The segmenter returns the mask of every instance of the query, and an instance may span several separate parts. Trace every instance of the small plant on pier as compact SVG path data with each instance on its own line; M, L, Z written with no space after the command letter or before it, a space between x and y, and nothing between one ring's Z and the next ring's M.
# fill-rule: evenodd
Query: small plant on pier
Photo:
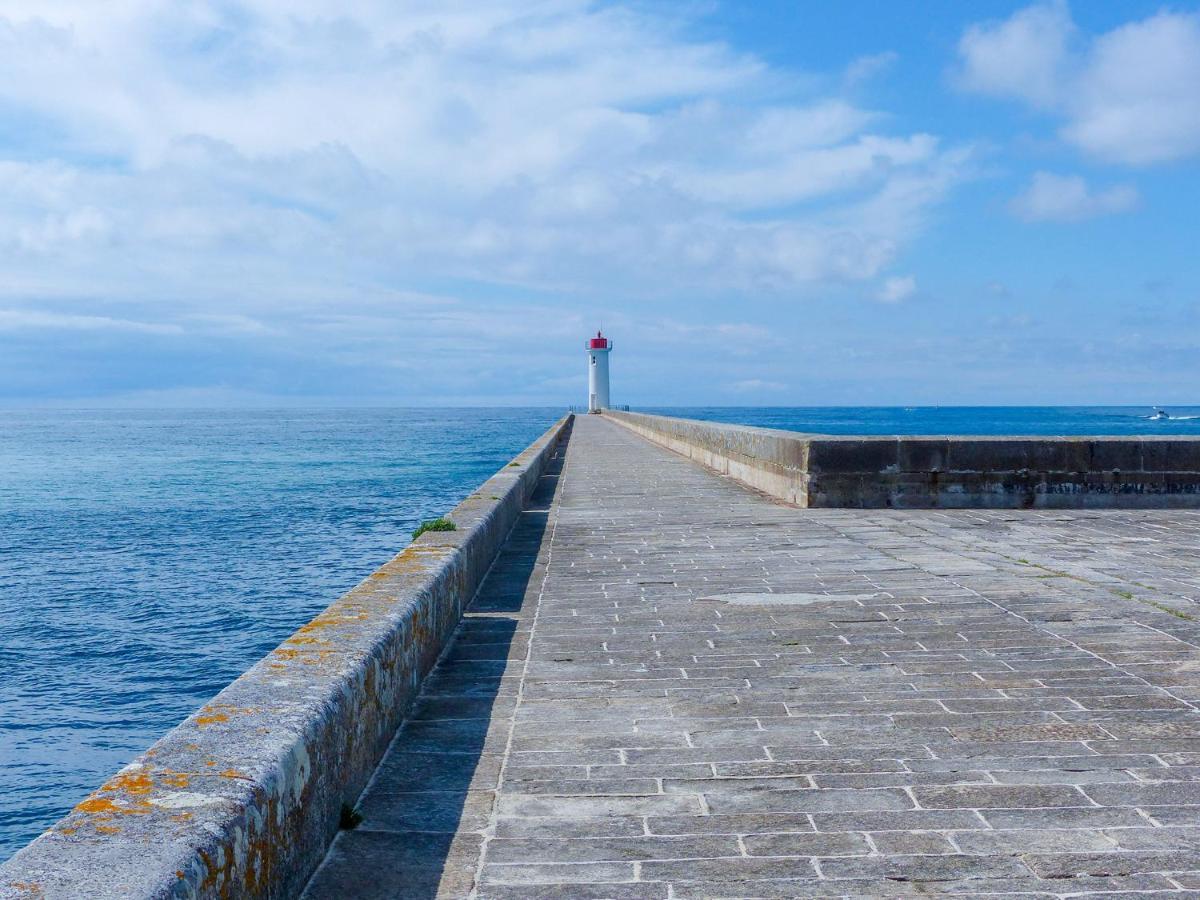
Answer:
M423 521L413 533L412 537L414 541L423 534L430 531L439 532L456 531L457 527L455 523L443 517L440 517L436 519Z

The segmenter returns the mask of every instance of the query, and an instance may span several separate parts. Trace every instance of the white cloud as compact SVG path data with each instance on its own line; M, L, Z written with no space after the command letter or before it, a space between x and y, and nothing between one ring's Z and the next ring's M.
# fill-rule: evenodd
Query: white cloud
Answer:
M1095 43L1079 85L1074 114L1063 133L1071 141L1102 158L1135 164L1155 163L1184 158L1200 152L1200 15L1161 13L1145 21L1129 24L1100 37Z
M1126 211L1138 206L1140 198L1136 189L1128 185L1119 185L1093 192L1082 177L1058 175L1046 172L1036 172L1027 189L1010 202L1009 207L1013 214L1026 221L1044 221L1073 222Z
M1146 165L1188 158L1200 151L1200 14L1162 12L1086 40L1079 36L1064 1L1027 7L1004 21L971 26L960 40L958 82L965 89L994 96L1013 98L1064 117L1060 135L1067 141L1099 159L1134 165Z
M898 276L886 279L876 294L878 300L887 303L898 303L912 296L917 291L917 283L914 276Z
M649 326L685 297L693 331L665 329L664 341L696 341L743 360L772 338L751 326L721 323L728 296L801 299L832 283L875 284L922 232L932 212L973 169L972 149L911 129L855 98L841 72L813 74L779 66L721 43L696 39L692 5L665 15L653 4L567 0L345 0L334 12L325 0L55 0L0 0L0 305L13 309L0 322L0 396L9 372L26 373L44 353L107 353L104 367L88 356L74 371L107 372L120 390L237 386L253 393L355 392L360 384L392 397L473 401L501 389L480 363L521 372L522 385L553 385L599 311L607 323L635 310ZM851 65L852 83L890 64L886 55Z
M755 164L734 160L734 165L724 169L708 166L680 172L677 181L689 193L734 209L758 209L784 206L846 190L885 185L896 171L929 163L938 156L938 139L926 134L917 134L903 139L864 135L835 146L798 150Z
M57 282L175 294L180 265L207 267L213 278L247 269L261 283L305 282L332 266L394 286L400 278L465 278L550 289L585 289L617 278L636 290L791 286L828 280L872 278L918 232L925 213L942 195L890 192L896 181L940 174L946 187L965 174L961 158L931 135L877 133L878 115L833 95L786 106L760 102L795 76L721 44L689 40L671 22L631 8L570 0L395 3L353 0L331 17L325 3L248 0L179 4L161 0L121 0L101 7L76 0L45 4L0 0L0 108L45 126L47 147L0 163L0 228L1 263L47 276L46 254L64 257ZM869 200L888 207L881 218L856 214Z
M968 28L961 39L958 47L962 65L958 80L965 89L997 96L1016 96L1041 106L1055 106L1059 102L1069 60L1069 47L1075 28L1064 0L1057 0L1046 4L1032 6L1018 12L1005 21L974 25Z
M0 309L0 332L27 330L118 331L165 335L183 334L183 328L172 324L134 321L103 316L75 315L24 309Z

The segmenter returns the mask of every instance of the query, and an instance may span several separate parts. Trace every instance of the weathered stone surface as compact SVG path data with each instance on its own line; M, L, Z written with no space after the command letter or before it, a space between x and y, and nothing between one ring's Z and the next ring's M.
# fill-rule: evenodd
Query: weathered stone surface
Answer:
M309 890L308 900L340 897L370 858L348 856L360 832L393 827L384 808L411 809L432 725L469 760L430 778L425 796L455 809L460 797L438 793L449 780L497 787L489 817L462 817L463 853L445 854L443 880L429 890L421 867L407 896L503 898L915 897L936 894L980 897L1185 896L1200 889L1200 629L1191 617L1200 588L1200 514L1187 512L800 511L771 502L595 416L577 422L527 587L502 578L525 601L508 609L529 642L489 674L489 684L518 683L488 721L450 720L407 724L361 806L382 811L342 838ZM446 697L470 690L469 680L444 675L460 664L453 649L429 681ZM395 851L372 843L384 870L405 856L409 818L394 829ZM475 706L429 705L441 715L481 713ZM490 608L490 582L475 607Z

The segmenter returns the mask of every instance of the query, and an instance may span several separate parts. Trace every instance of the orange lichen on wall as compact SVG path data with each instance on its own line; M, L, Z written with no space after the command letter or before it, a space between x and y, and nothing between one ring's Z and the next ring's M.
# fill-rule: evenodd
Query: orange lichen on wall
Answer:
M271 652L273 657L288 661L298 661L304 665L315 665L333 657L342 656L342 651L331 649L309 650L293 649L285 647L280 647Z
M258 711L253 708L242 708L225 705L209 704L202 708L194 720L196 724L202 727L207 725L226 722L234 715L251 714Z
M156 810L148 797L160 788L181 789L189 786L193 776L189 773L167 770L152 773L135 768L117 774L76 806L74 812L87 816L86 824L98 834L120 834L119 817L148 815ZM77 818L70 826L57 828L57 832L66 835L75 834L81 826ZM191 814L182 814L171 817L177 821L185 821Z
M317 638L305 635L296 635L287 639L284 643L300 645L327 644L328 642Z
M371 615L359 605L336 605L301 627L291 636L284 641L283 645L305 646L330 644L330 640L317 636L328 629L369 619ZM296 659L294 651L285 646L281 646L274 651L274 655L287 659Z
M150 793L153 789L153 782L150 776L142 772L126 772L116 775L104 784L100 790L104 791L119 792L123 791L135 796L143 796Z
M285 839L283 835L270 833L269 829L257 834L248 834L240 845L242 852L232 843L225 841L217 850L218 857L215 861L210 853L202 849L197 851L204 867L203 876L199 888L201 895L232 899L247 896L258 896L263 892L271 869L275 863L274 852L277 842ZM268 807L266 816L269 821L272 813ZM240 855L244 861L240 866L237 862Z
M93 825L97 831L110 834L120 830L116 827L99 824L110 820L117 815L144 815L152 811L150 804L144 798L155 790L154 780L148 773L137 771L126 771L116 775L90 796L75 807L75 811L94 817ZM183 773L166 772L158 776L168 785L174 787L186 787L191 777Z
M207 889L211 889L215 887L217 878L220 873L216 869L210 856L204 849L198 849L197 852L203 862L205 869L205 876L200 886L202 890Z
M102 813L113 814L126 812L125 808L118 805L111 798L103 797L95 797L84 800L75 807L75 810L89 814Z

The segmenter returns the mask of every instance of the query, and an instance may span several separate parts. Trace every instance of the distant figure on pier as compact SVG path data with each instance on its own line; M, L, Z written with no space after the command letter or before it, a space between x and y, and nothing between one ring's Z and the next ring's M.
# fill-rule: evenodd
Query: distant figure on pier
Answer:
M587 341L589 380L588 413L596 413L610 407L609 367L608 356L612 349L612 342L598 330L596 336Z

